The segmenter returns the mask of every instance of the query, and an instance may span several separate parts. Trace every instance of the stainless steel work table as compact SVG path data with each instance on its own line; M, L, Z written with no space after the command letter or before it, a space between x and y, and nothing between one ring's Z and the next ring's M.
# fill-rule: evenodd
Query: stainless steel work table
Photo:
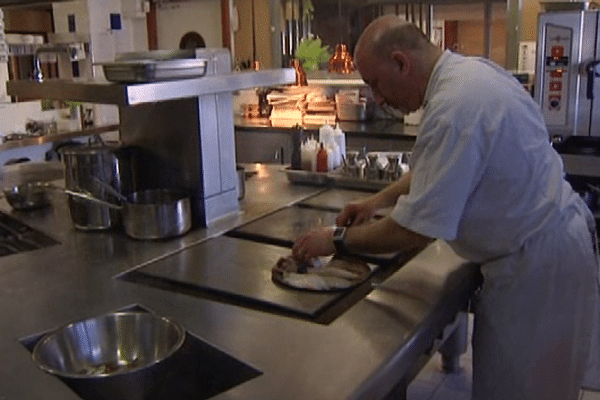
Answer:
M51 208L27 212L11 212L3 199L0 209L57 239L61 245L0 258L0 355L0 400L80 399L62 382L38 369L31 360L29 352L18 340L73 321L138 304L159 314L171 316L181 322L188 331L237 359L261 371L261 375L214 397L218 399L311 399L382 398L413 366L401 362L427 355L430 346L427 329L433 318L449 324L459 310L464 309L476 282L475 267L456 256L444 243L436 241L330 324L325 325L158 289L117 279L116 275L159 259L283 207L307 198L325 189L290 185L280 166L255 165L258 174L246 181L246 196L241 205L242 213L224 218L208 229L196 229L182 238L156 242L130 240L121 232L89 233L77 231L72 227L63 195L55 193Z

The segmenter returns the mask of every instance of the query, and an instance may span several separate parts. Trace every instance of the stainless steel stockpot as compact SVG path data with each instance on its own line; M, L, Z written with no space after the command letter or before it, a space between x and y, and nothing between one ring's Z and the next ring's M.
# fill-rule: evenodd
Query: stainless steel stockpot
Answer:
M104 144L96 145L84 145L64 147L60 150L65 167L65 187L69 190L89 193L99 199L110 203L115 201L111 194L107 193L96 184L98 180L121 191L121 174L125 168L121 164L116 154L117 146ZM121 216L120 211L95 202L90 202L79 197L69 196L68 202L70 214L75 227L81 230L103 230L121 226Z

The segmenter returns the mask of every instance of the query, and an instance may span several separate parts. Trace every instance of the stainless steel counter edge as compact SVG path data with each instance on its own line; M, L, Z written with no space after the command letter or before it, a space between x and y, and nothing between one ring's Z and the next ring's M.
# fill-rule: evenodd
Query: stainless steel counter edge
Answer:
M60 245L7 257L0 259L0 315L3 325L0 335L0 400L40 399L75 400L79 398L62 382L38 369L19 340L76 320L137 304L180 321L188 331L236 358L257 368L262 375L214 397L219 400L232 399L340 399L351 398L375 382L390 382L389 373L382 381L377 372L383 371L406 341L409 333L429 302L417 299L399 302L407 296L394 285L406 285L406 279L396 275L402 273L417 279L414 270L429 264L428 271L439 270L440 276L464 264L445 244L438 241L416 257L381 286L329 325L322 325L157 289L115 279L117 274L190 246L239 225L320 192L318 188L290 185L278 166L250 165L259 172L246 182L246 197L241 206L242 213L226 217L209 229L198 229L179 239L153 242L130 240L121 232L79 232L72 227L64 197L56 192L51 208L29 212L12 212L13 216L59 240ZM2 200L0 207L6 212L9 208Z

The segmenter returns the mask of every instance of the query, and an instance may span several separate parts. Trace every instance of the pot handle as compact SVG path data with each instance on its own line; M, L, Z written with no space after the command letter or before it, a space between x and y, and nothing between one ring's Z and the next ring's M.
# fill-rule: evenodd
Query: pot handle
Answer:
M70 190L65 188L58 187L53 185L48 185L48 187L58 190L62 191L64 193L95 203L114 209L122 210L122 206L118 205L99 199L88 193L79 192Z
M64 193L95 203L114 209L116 209L120 210L122 207L94 197L90 194L74 191L67 189L63 189Z

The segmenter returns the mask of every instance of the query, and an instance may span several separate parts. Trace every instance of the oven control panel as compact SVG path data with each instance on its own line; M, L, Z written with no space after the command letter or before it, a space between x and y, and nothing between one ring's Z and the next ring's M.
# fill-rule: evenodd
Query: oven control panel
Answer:
M544 83L542 89L542 109L547 125L557 125L562 126L567 125L568 108L569 70L571 64L570 59L573 33L571 28L559 26L547 23L544 47L544 52L545 56L543 65Z

